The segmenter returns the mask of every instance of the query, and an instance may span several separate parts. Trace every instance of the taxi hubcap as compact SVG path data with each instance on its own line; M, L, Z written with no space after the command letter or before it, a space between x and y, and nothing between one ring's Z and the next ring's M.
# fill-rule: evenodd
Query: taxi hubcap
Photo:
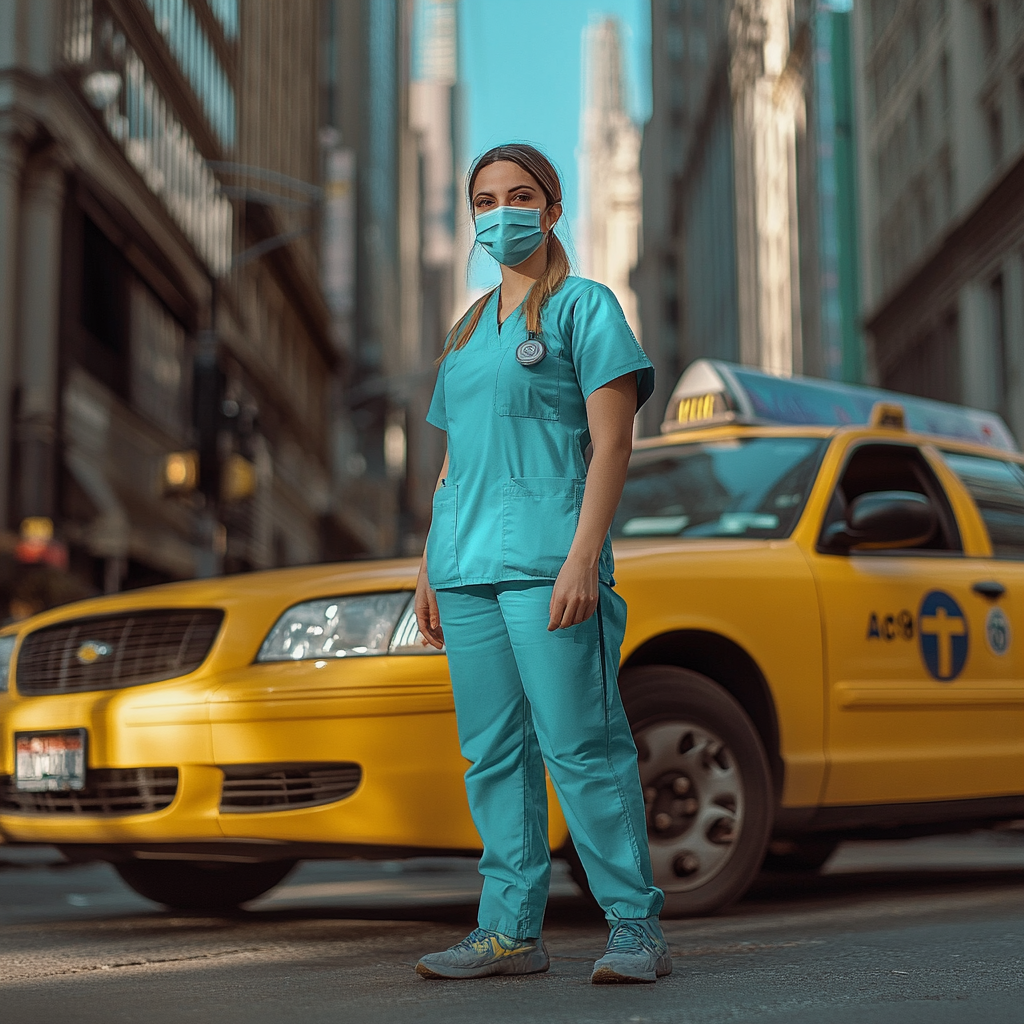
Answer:
M639 753L639 769L644 794L650 850L655 883L667 892L683 892L705 884L724 867L734 850L741 830L744 810L743 783L734 758L720 738L702 726L683 721L657 722L638 731L635 737Z

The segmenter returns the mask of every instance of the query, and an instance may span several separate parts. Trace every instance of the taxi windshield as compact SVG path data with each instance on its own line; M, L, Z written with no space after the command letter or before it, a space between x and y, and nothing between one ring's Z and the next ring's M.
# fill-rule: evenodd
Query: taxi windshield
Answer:
M687 538L735 537L774 539L788 536L800 516L827 444L827 439L795 437L757 437L688 444L638 452L633 455L620 504L612 525L612 538L671 536Z

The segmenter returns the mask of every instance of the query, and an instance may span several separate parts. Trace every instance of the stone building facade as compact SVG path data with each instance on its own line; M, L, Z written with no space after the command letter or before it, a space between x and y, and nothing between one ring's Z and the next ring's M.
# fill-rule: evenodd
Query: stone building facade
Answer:
M854 6L859 117L861 220L863 241L863 312L880 383L890 388L999 411L1019 438L1024 436L1024 5L1016 0L867 0Z
M332 493L331 441L339 414L330 384L349 358L336 342L319 280L322 91L318 77L325 6L314 0L0 0L0 528L14 533L26 519L48 520L70 552L70 570L95 589L107 590L210 573L306 562L371 550L375 539Z

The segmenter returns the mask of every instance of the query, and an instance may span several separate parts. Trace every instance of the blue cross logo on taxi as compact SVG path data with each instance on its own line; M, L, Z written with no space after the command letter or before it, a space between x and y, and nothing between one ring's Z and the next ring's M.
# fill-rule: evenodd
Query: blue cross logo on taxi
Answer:
M956 600L946 592L936 590L928 593L922 600L918 616L918 632L921 655L927 669L934 678L940 681L953 681L961 673L966 663L969 647L969 640L967 620Z

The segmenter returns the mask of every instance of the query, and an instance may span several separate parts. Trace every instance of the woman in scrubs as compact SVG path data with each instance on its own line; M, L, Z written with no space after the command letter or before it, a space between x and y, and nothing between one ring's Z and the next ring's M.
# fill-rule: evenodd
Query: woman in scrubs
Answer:
M626 616L626 602L614 591L610 525L624 485L635 413L654 390L654 368L635 339L612 292L602 284L569 275L569 261L553 230L561 214L561 185L551 162L530 145L503 145L477 160L467 183L478 243L501 264L501 284L472 305L445 342L427 420L447 433L447 451L434 494L432 519L417 583L416 613L425 641L447 651L462 754L472 763L465 776L469 803L484 849L479 868L484 879L476 930L449 950L423 956L416 968L423 977L463 978L547 971L550 962L541 935L550 876L545 765L550 775L590 885L610 924L608 947L592 973L592 982L652 982L671 971L670 955L658 919L665 895L653 884L636 750L618 693L617 672Z

